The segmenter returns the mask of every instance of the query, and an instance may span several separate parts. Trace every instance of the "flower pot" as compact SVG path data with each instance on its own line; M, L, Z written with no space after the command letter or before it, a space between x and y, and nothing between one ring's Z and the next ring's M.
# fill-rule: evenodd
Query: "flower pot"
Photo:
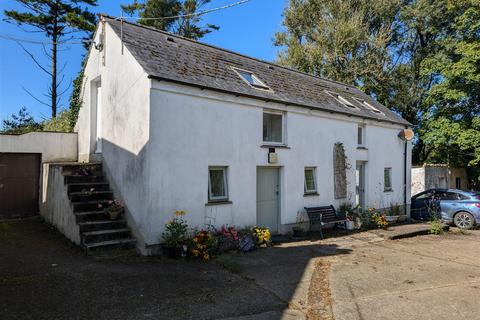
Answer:
M113 211L107 211L107 215L110 220L115 220L119 219L121 212L120 210L114 210L116 211L111 210Z
M354 230L355 228L355 222L350 220L347 220L346 223L346 230Z
M385 220L389 223L393 223L397 222L397 221L399 217L397 216L385 216Z

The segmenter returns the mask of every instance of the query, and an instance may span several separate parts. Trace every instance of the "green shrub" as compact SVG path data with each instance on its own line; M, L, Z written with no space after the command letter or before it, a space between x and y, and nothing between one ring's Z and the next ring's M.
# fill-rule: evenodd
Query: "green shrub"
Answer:
M53 118L49 120L46 120L43 125L43 130L45 131L64 132L72 132L73 130L71 119L71 113L72 113L71 109L70 109L62 111L58 114L56 118Z
M438 235L443 233L443 227L441 221L437 219L433 219L430 224L430 234Z

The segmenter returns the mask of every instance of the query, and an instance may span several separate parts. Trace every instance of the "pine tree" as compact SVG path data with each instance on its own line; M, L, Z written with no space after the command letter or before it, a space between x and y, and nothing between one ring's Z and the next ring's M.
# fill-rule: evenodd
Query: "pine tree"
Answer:
M26 25L32 27L32 32L41 31L51 42L50 54L45 49L45 53L51 62L51 66L50 70L40 64L35 56L22 47L34 61L37 66L52 78L48 94L51 103L46 103L34 97L36 99L43 104L48 105L51 109L52 118L56 118L59 100L63 92L59 92L59 87L61 86L63 78L58 80L59 73L62 71L57 68L59 46L64 42L74 39L72 34L76 32L90 32L94 31L96 18L94 14L88 11L89 10L81 6L82 4L92 6L96 5L96 0L15 0L19 3L27 10L22 12L15 10L5 10L6 21L13 22L19 25Z
M208 24L204 27L198 26L201 21L201 17L193 14L205 5L212 1L210 0L146 0L142 2L135 0L133 4L120 6L129 15L137 14L144 19L139 19L138 23L156 28L157 29L174 33L188 38L197 40L214 30L219 30L218 26ZM159 18L162 17L175 17L177 18L159 19L145 19L148 18Z

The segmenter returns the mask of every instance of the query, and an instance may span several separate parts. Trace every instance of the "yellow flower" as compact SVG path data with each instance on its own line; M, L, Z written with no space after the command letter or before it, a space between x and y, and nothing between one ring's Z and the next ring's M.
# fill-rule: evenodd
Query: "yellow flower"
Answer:
M186 214L186 211L182 210L177 210L173 213L177 216L182 216Z

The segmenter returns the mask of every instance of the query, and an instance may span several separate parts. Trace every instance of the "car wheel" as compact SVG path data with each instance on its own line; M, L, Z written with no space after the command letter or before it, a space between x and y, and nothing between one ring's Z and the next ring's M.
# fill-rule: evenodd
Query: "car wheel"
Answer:
M458 212L454 217L454 223L458 228L467 230L472 229L475 224L474 216L467 212Z

